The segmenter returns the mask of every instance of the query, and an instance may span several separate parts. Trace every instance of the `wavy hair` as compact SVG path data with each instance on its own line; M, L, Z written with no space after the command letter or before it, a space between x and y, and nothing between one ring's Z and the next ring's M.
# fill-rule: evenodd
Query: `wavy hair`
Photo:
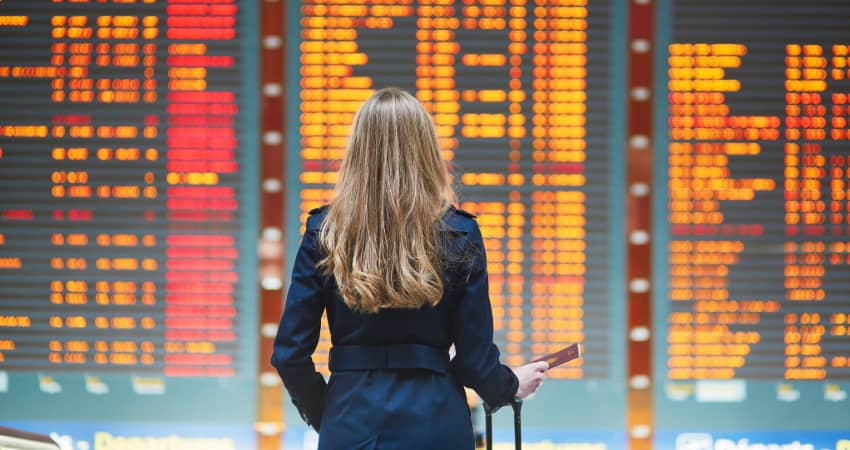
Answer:
M447 167L440 151L434 123L419 101L409 94L397 88L387 88L378 91L368 98L355 115L345 156L340 167L334 196L320 230L319 241L326 256L317 263L325 274L334 276L342 298L349 308L357 312L376 313L381 308L417 308L438 303L443 295L443 283L441 277L441 252L438 237L442 217L455 199Z

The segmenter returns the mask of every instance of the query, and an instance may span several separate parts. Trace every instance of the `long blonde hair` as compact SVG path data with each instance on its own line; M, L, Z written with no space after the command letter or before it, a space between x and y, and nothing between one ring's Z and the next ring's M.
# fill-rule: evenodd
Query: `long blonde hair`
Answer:
M334 197L320 230L319 241L327 256L317 263L326 275L333 274L343 300L351 310L375 314L381 307L412 308L438 304L443 294L443 285L441 277L441 253L438 236L442 216L454 200L449 173L440 151L435 128L430 116L413 96L397 88L386 88L376 92L363 104L355 115L346 154L340 168Z

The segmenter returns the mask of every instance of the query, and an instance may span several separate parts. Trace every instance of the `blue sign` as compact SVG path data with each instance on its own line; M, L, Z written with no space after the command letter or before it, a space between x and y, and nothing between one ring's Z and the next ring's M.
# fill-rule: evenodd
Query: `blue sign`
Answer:
M62 450L253 450L257 448L256 436L252 424L208 424L198 425L149 422L150 423L104 422L99 423L26 421L28 422L4 422L0 425L24 431L48 435L54 439Z
M770 431L748 432L712 432L700 431L660 432L656 434L654 449L659 450L850 450L850 423L847 431Z

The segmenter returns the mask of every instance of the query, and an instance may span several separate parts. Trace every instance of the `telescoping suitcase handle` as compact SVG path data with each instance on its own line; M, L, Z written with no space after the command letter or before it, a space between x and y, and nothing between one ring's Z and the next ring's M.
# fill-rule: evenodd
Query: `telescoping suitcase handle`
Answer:
M514 437L516 450L521 450L522 446L521 420L522 400L514 398L510 403L512 407L514 415ZM486 441L486 450L492 450L493 446L493 435L492 416L499 408L493 408L485 402L483 405L485 413Z

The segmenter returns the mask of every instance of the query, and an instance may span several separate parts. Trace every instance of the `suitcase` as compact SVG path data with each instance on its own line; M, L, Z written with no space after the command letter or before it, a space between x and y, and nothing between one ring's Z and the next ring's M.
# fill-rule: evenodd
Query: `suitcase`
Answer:
M513 410L514 418L514 432L515 450L521 450L522 446L521 420L522 400L518 399L513 399L510 403ZM485 424L486 434L485 438L486 446L486 450L492 450L493 446L493 436L492 415L500 408L493 408L485 402L483 406L485 414Z

